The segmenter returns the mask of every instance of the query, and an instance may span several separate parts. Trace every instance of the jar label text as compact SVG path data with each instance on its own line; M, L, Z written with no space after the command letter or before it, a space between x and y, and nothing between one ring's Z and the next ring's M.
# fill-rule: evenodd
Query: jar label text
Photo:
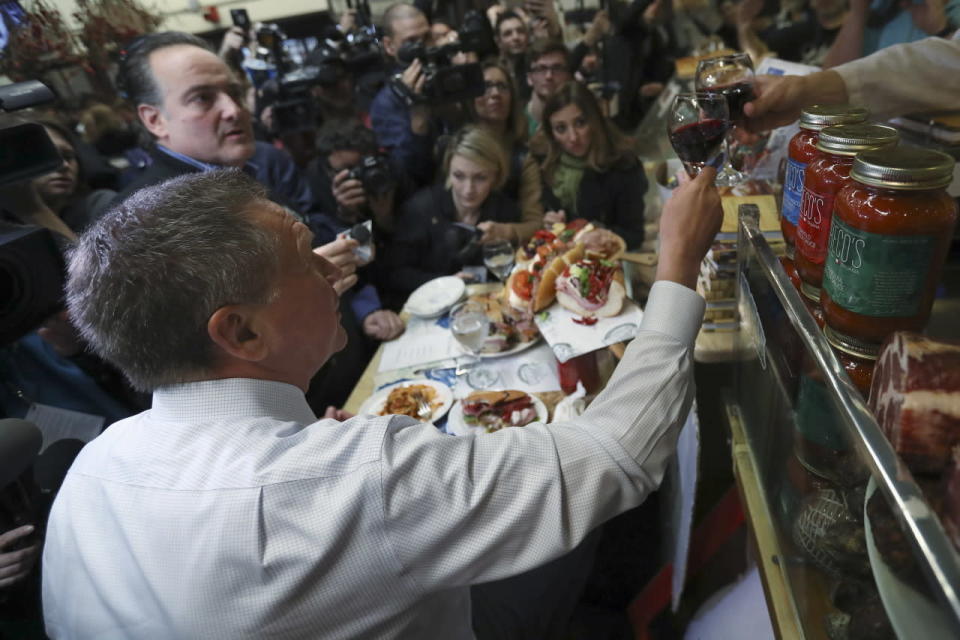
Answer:
M923 235L903 236L871 233L853 227L834 216L830 234L828 256L825 265L823 285L833 302L851 312L874 317L910 317L917 313L936 240L934 236Z
M808 188L804 188L801 204L796 243L797 249L806 259L815 264L823 264L826 257L831 218L833 209L834 195L823 195L815 193Z
M804 182L804 172L807 165L788 158L785 173L783 191L782 214L792 226L796 227L798 222Z

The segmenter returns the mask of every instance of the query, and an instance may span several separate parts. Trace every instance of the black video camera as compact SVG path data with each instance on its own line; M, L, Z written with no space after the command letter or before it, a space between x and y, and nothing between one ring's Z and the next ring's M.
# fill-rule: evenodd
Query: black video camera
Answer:
M349 173L348 179L355 179L360 181L365 192L372 196L380 196L386 193L396 186L396 181L385 157L381 155L367 155L362 158L359 164L352 168Z
M0 128L0 187L46 174L58 168L64 162L42 125L30 123ZM0 87L0 111L8 112L26 108L52 101L57 96L43 83L33 80Z
M427 47L421 43L413 42L404 43L396 54L401 63L408 65L416 59L421 61L425 78L422 94L416 95L406 90L401 83L395 82L394 87L400 89L415 102L440 104L470 99L483 95L485 89L481 64L475 63L457 65L452 63L452 57L461 52L474 52L481 56L493 47L492 31L485 16L476 11L470 11L465 15L458 41L438 47Z
M50 232L44 228L0 222L0 346L10 343L32 330L62 307L63 275L64 271L62 258ZM4 187L49 173L61 166L63 160L43 127L39 124L27 123L0 128L0 186ZM40 81L28 81L0 87L0 111L14 111L53 101L56 95Z

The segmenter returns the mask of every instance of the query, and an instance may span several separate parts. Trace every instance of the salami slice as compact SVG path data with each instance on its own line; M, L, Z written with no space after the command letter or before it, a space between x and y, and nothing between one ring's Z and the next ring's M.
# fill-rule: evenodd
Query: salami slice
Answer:
M943 471L951 454L951 448L960 442L960 344L937 341L912 332L896 332L884 344L876 368L870 392L869 404L879 424L895 450L914 473L938 473Z

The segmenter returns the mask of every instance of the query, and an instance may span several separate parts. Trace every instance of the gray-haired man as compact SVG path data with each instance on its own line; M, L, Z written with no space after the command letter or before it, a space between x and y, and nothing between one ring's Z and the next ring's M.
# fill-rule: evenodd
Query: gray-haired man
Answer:
M641 330L608 385L583 416L569 423L537 424L474 438L454 438L404 416L359 416L342 423L316 419L302 398L312 374L345 342L338 321L335 268L310 250L310 232L237 171L186 176L139 192L82 236L70 260L67 294L71 314L94 349L118 365L138 387L154 391L153 409L115 424L84 448L67 476L51 512L44 554L44 611L48 633L55 638L472 638L470 585L525 572L567 552L603 521L638 504L660 481L692 397L691 346L702 317L703 301L692 289L704 254L719 227L721 212L710 168L671 198L661 220L661 258Z

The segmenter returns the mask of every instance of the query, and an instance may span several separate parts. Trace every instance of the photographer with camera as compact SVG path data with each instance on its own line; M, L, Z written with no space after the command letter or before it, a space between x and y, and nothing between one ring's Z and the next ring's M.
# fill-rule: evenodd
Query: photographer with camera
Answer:
M377 289L369 293L371 301L383 299L389 307L399 308L405 299L393 294L383 283L383 261L377 257L386 255L396 227L395 210L411 190L395 177L385 157L379 153L373 132L356 122L330 121L319 130L317 144L318 156L307 169L307 177L319 208L326 213L315 218L314 231L336 237L347 233L359 241L364 240L358 249L373 262L359 271L362 286L367 280L377 285ZM371 315L363 318L363 328L368 337L378 340L390 340L402 332L403 324L393 312L381 311L377 301Z
M403 95L395 84L388 82L375 97L370 109L371 124L380 146L388 150L393 168L399 173L405 173L414 184L428 184L432 176L432 149L437 133L429 106L422 102L416 102ZM387 73L401 72L400 81L410 96L421 95L426 78L423 72L423 63L419 58L413 60L404 70L398 56L401 47L419 44L425 46L431 43L430 26L425 15L414 6L402 2L390 6L383 15L384 36L382 40L383 49L393 66Z

